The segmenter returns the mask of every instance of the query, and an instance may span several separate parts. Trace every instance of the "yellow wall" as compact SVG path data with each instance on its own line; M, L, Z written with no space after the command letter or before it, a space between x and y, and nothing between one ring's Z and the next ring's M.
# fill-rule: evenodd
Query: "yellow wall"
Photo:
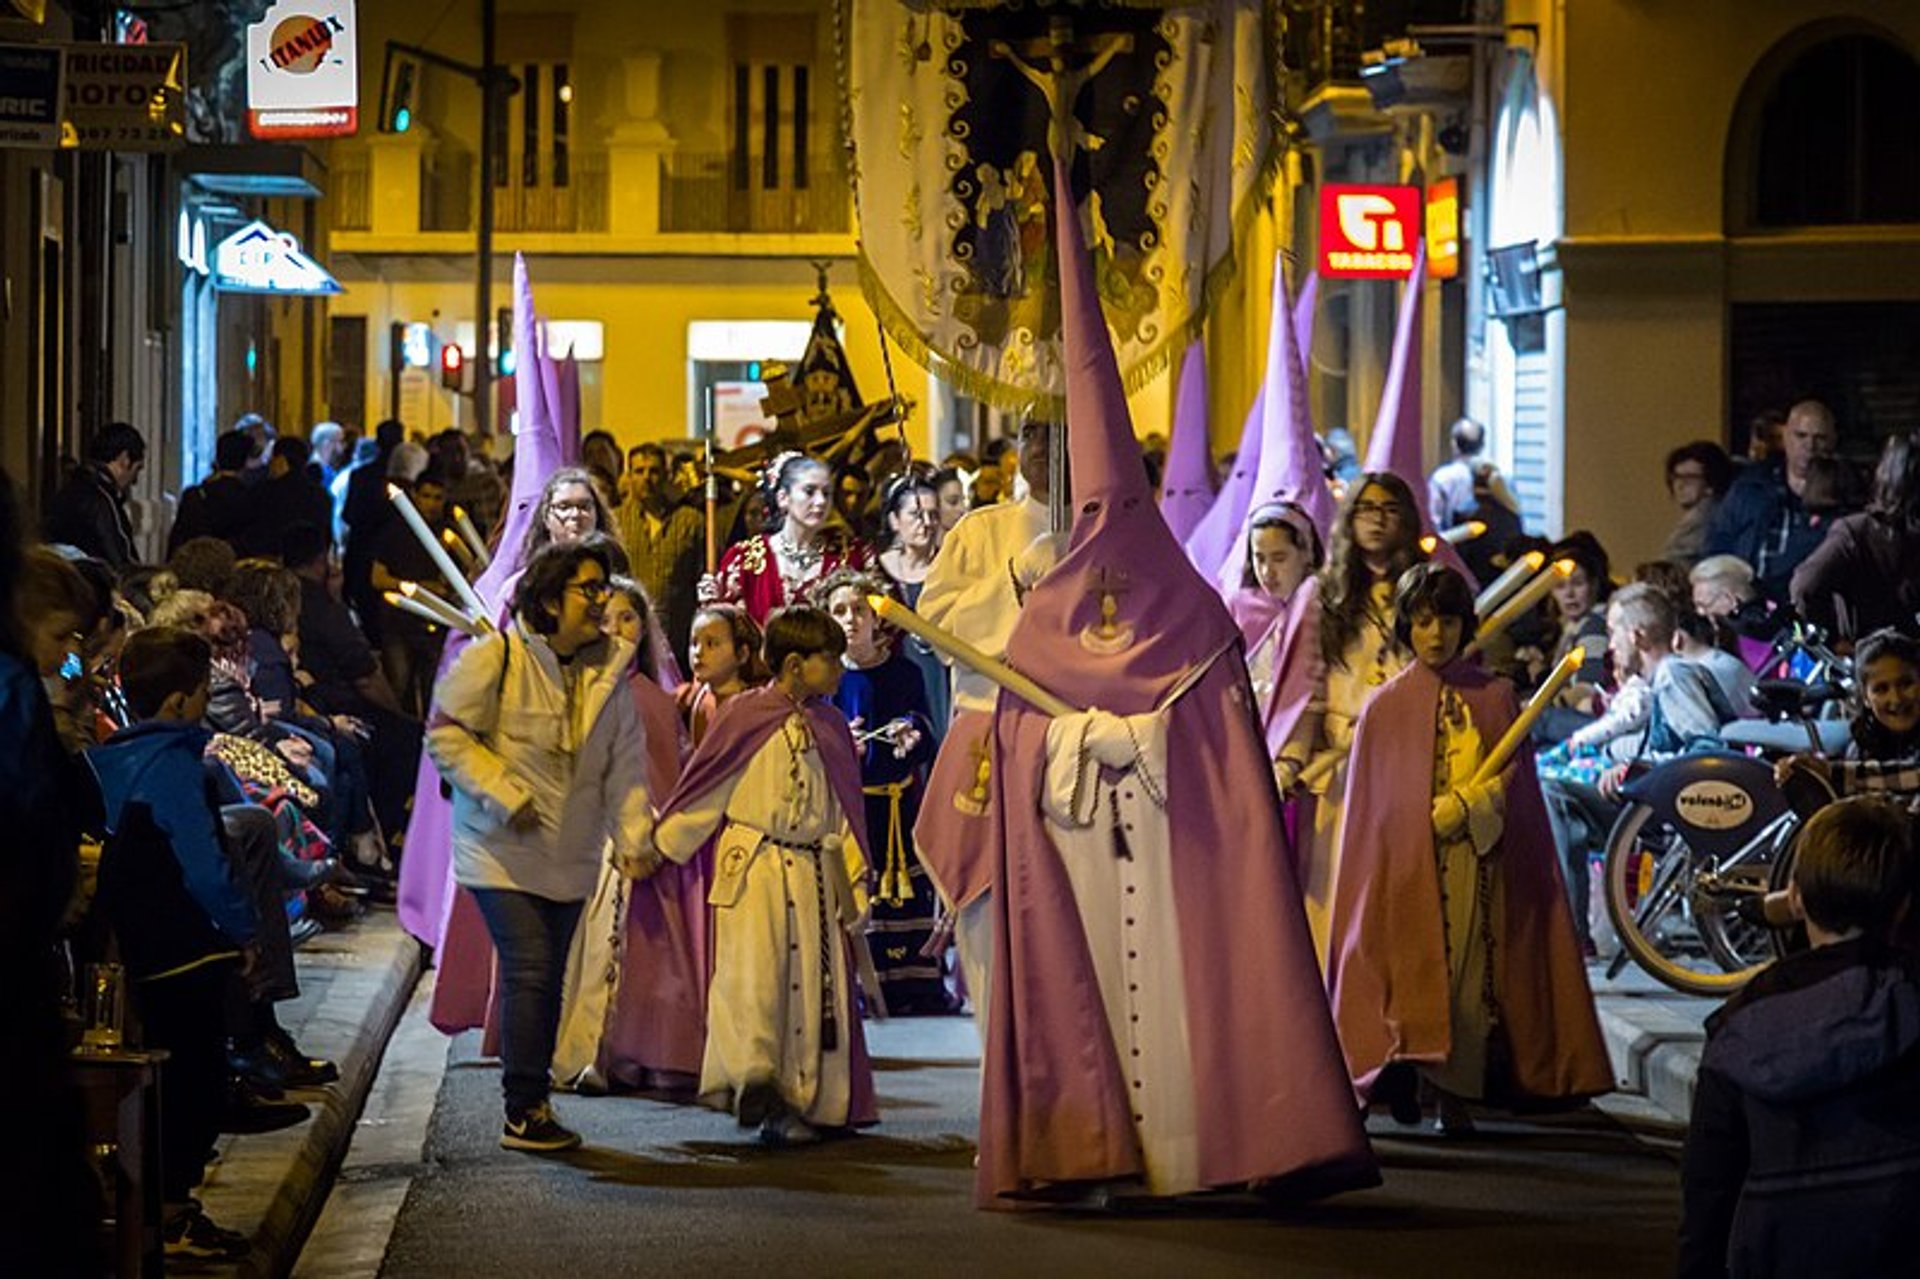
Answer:
M1691 438L1728 439L1728 304L1735 300L1866 300L1920 297L1920 237L1900 231L1879 247L1874 232L1813 232L1729 240L1725 212L1727 143L1742 89L1755 66L1781 39L1812 21L1850 17L1875 25L1913 49L1920 49L1920 5L1800 0L1581 0L1577 3L1520 5L1545 22L1544 73L1561 115L1565 157L1566 235L1558 250L1566 285L1565 527L1594 529L1623 568L1657 553L1671 527L1661 469L1666 452Z

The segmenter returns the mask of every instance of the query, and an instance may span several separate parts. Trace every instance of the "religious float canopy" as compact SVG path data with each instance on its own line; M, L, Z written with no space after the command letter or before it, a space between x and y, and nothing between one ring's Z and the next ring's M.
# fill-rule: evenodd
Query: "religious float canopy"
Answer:
M1064 395L1049 175L1054 148L1068 155L1101 297L1128 391L1143 385L1200 332L1209 305L1232 276L1236 244L1270 192L1280 152L1278 43L1269 0L1122 0L1081 3L1029 0L839 0L837 30L845 129L852 145L864 288L889 335L957 391L1005 407L1057 413Z

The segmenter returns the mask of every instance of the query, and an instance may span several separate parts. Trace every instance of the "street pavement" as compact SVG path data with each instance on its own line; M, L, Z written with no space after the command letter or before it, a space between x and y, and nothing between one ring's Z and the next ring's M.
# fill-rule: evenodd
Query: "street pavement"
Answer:
M977 1118L977 1040L964 1019L906 1019L871 1026L883 1122L865 1135L812 1148L763 1151L725 1115L632 1097L557 1099L559 1111L586 1136L585 1149L562 1157L538 1157L501 1150L498 1065L479 1056L477 1034L450 1043L419 1161L406 1161L410 1181L378 1273L391 1279L437 1276L713 1276L1208 1275L1386 1276L1643 1275L1669 1272L1678 1211L1676 1156L1670 1143L1642 1140L1597 1110L1526 1122L1487 1116L1474 1140L1453 1140L1372 1120L1386 1185L1319 1204L1275 1211L1234 1200L1106 1214L1089 1212L982 1213L971 1204L973 1139Z

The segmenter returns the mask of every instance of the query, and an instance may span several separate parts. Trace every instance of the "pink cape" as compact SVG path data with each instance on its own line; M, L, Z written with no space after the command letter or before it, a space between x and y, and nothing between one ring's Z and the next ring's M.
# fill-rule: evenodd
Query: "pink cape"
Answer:
M951 722L929 774L926 792L913 832L917 852L936 885L954 909L965 908L991 889L994 870L987 840L991 788L981 797L987 804L974 802L980 755L986 748L994 717L988 712L962 711Z
M1277 601L1259 588L1243 588L1226 597L1229 612L1241 629L1246 652L1251 653L1276 626L1279 630L1272 686L1264 705L1256 708L1270 757L1276 759L1310 704L1322 672L1318 628L1319 623L1318 576L1308 576L1288 601Z
M1430 808L1438 696L1442 677L1462 695L1485 742L1497 741L1519 712L1511 685L1462 662L1439 674L1416 662L1384 685L1368 703L1356 726L1331 935L1329 985L1350 1075L1363 1098L1384 1065L1397 1060L1437 1064L1451 1053L1449 981ZM1496 993L1512 1058L1512 1089L1530 1099L1578 1098L1612 1091L1613 1073L1602 1039L1531 755L1523 749L1510 769L1504 833L1495 852L1504 876L1505 910L1494 939Z

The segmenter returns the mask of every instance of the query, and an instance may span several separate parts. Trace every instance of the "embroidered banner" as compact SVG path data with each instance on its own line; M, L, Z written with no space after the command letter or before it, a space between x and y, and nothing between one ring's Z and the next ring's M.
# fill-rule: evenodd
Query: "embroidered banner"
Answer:
M1200 331L1207 309L1233 272L1236 242L1270 192L1280 154L1278 41L1266 0L1127 0L1123 3L984 3L979 0L841 0L836 11L844 127L852 145L864 289L891 337L961 393L1005 407L1056 411L1064 394L1051 214L1051 158L1056 148L1067 157L1105 311L1129 391L1147 383Z

